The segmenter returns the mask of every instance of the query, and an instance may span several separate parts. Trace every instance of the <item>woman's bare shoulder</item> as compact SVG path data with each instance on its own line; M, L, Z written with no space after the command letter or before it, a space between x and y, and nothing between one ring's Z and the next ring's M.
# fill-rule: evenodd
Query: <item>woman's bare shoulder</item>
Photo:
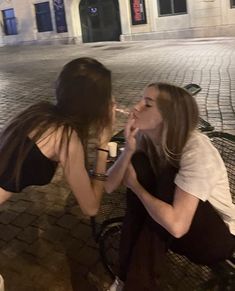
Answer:
M77 133L74 129L70 128L69 127L66 131L62 125L61 127L57 129L56 133L55 142L55 151L60 161L63 160L63 161L67 159L68 155L74 155L75 153L79 154L79 153L83 155L83 149L81 141Z

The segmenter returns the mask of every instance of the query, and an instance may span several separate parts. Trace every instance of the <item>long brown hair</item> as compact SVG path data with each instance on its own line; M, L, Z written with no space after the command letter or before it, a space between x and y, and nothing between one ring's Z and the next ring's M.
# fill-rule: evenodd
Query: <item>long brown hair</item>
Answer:
M154 87L158 93L156 101L157 102L157 106L162 116L163 122L159 151L164 160L169 163L178 168L183 149L192 131L195 130L198 124L199 112L197 104L193 96L188 92L182 88L170 84L157 82L148 85L148 87ZM149 147L151 147L151 142L146 142L149 143Z
M12 119L8 125L2 131L0 137L0 154L1 158L0 169L0 175L3 174L13 153L16 153L17 157L11 179L15 181L17 186L20 178L20 171L24 160L30 150L32 145L26 146L26 141L28 136L33 133L31 139L35 142L49 129L56 130L61 127L63 128L61 143L64 138L68 145L71 136L72 130L75 130L80 138L85 149L90 128L94 128L97 136L104 127L111 123L110 109L111 99L111 72L98 61L91 58L78 58L65 65L58 77L56 83L56 104L52 104L48 102L42 102L32 105Z

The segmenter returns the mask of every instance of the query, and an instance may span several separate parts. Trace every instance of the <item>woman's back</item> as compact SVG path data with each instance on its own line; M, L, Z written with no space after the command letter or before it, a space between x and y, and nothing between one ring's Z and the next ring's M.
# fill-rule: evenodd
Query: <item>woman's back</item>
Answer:
M0 177L0 187L9 192L20 192L24 188L30 185L43 185L48 184L51 180L54 174L57 167L57 162L52 160L48 157L41 151L40 147L29 138L26 138L26 142L25 147L29 146L30 149L23 162L18 184L15 180L16 179L12 179L12 173L15 166L15 162L17 158L17 151L14 151L11 156L7 167ZM49 143L47 147L49 150Z

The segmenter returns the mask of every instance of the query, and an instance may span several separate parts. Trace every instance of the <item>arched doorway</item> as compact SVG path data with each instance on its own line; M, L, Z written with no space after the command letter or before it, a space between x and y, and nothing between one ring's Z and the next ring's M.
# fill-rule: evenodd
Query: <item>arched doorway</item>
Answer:
M118 0L81 0L79 7L80 16L82 32L82 36L83 42L111 41L118 41L121 33L120 17Z

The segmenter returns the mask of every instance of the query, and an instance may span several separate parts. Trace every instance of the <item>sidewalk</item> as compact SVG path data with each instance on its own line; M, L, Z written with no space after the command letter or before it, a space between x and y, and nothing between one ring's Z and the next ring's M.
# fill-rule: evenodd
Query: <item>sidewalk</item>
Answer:
M77 45L0 47L0 128L4 125L12 116L29 105L40 100L53 100L53 84L59 71L66 62L74 58L85 56L95 57L113 71L113 92L120 107L124 109L131 106L138 100L145 85L154 81L163 81L172 82L180 86L190 83L197 83L203 88L196 97L200 109L201 117L207 120L218 130L235 134L235 38L212 38L205 39L163 40L139 42L112 42ZM72 196L59 170L56 176L51 184L43 187L30 187L21 193L15 195L0 208L0 273L5 278L6 291L70 291L74 290L85 291L102 290L103 285L109 283L110 279L103 267L100 260L97 246L93 240L88 218L83 215ZM125 116L118 113L115 131L121 130L125 122ZM100 286L99 290L94 286Z

